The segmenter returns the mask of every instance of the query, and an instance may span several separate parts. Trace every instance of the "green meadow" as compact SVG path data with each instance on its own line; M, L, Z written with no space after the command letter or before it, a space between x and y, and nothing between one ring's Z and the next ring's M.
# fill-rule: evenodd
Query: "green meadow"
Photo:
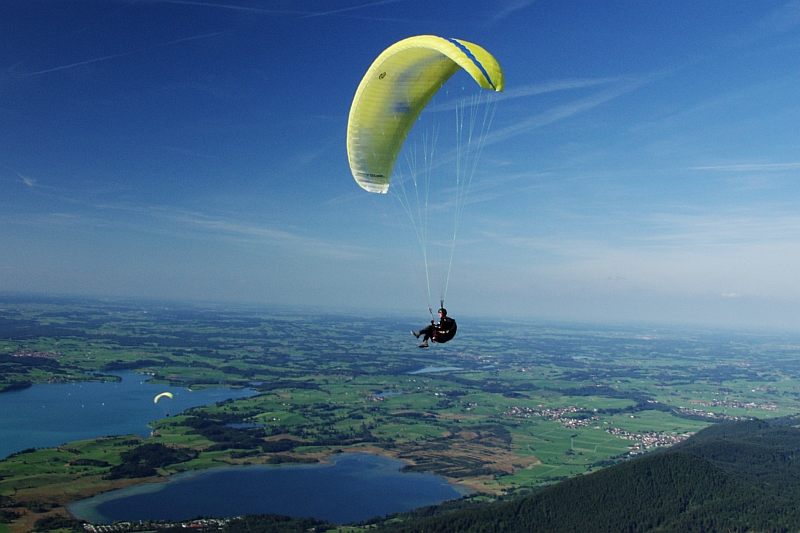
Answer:
M800 369L795 342L789 337L698 331L496 322L457 316L460 334L453 342L420 351L408 332L416 323L414 317L367 317L211 307L166 307L88 302L6 304L0 314L0 389L52 382L111 379L115 371L137 371L168 387L249 387L259 392L254 396L197 408L154 422L151 438L120 436L68 443L56 448L16 454L0 462L0 494L33 516L60 511L69 500L121 485L105 478L123 459L123 454L150 442L193 452L191 459L158 467L157 476L220 465L319 460L336 451L365 449L402 458L414 469L435 472L487 494L515 492L589 472L650 449L671 444L713 423L745 418L770 418L800 412Z

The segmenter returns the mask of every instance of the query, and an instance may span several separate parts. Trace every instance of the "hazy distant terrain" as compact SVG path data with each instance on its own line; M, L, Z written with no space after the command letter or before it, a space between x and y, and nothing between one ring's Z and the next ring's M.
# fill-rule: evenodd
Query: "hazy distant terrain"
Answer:
M0 302L0 388L13 389L36 383L113 378L114 371L135 370L173 387L235 386L257 389L258 395L192 410L158 421L151 438L124 436L74 443L54 449L24 452L0 462L0 493L4 519L21 527L45 516L62 513L65 502L156 476L226 464L314 461L337 450L365 450L403 458L415 469L437 473L489 495L521 493L582 473L595 471L645 451L675 444L715 422L778 417L800 413L800 339L777 335L638 327L614 327L498 322L459 317L459 335L453 342L420 351L408 331L419 325L420 317L363 317L333 314L115 302L7 300Z

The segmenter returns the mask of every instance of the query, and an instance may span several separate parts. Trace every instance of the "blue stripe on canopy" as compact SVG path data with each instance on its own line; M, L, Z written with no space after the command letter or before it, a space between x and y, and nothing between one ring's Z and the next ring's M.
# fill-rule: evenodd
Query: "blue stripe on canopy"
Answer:
M451 38L447 38L448 41L456 46L460 50L477 66L484 76L486 80L495 91L496 87L485 68L480 62L471 52L468 48L455 39Z

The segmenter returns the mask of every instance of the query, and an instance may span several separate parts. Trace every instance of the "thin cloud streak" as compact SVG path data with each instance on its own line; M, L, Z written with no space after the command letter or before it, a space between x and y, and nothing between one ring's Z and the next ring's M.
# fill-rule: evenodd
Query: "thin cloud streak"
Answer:
M301 251L309 255L326 257L344 260L360 260L369 255L369 250L361 247L304 236L283 229L218 217L212 217L201 213L160 206L143 208L116 206L108 206L104 208L148 215L154 219L169 223L170 227L174 224L191 231L200 231L207 238L217 238L221 240L234 240L239 243L244 238L251 244L268 244L282 246ZM178 233L178 237L186 237Z
M203 235L203 239L216 239L241 243L244 239L250 244L284 246L317 257L326 257L344 260L360 260L369 255L369 250L362 247L305 236L282 229L221 217L214 217L202 213L166 206L132 206L120 204L102 204L92 206L98 210L116 213L111 219L115 222L119 222L118 213L126 213L133 216L139 222L130 229L164 232L179 238L196 237L198 232ZM144 225L140 223L144 217L154 220L154 224ZM188 231L189 235L175 230L175 225Z
M140 206L117 203L94 202L74 197L59 188L39 185L35 180L17 173L21 182L32 189L33 193L56 200L61 204L76 206L78 211L71 213L61 213L58 219L53 218L54 213L28 214L22 218L15 216L6 217L6 222L21 225L32 225L43 227L62 222L67 215L72 226L101 227L123 226L138 232L150 232L179 238L196 237L197 232L202 233L204 239L214 238L239 242L246 238L250 244L282 246L299 250L308 255L345 260L361 260L369 255L370 251L362 247L305 236L282 229L220 217L215 217L170 206ZM127 223L121 215L129 215L136 223ZM176 231L176 226L195 234ZM142 223L149 218L150 223Z
M516 235L506 228L498 232L487 232L485 236L502 245L522 249L535 249L557 255L585 257L587 250L598 248L611 248L638 253L660 251L666 255L684 253L715 253L724 250L746 250L766 246L781 248L800 247L800 216L793 213L774 211L774 215L754 214L744 210L708 214L683 214L659 213L633 219L628 222L642 229L638 234L620 238L606 231L600 236L579 236L572 234L556 234L544 236ZM594 227L589 219L584 225L588 227Z
M647 78L629 82L588 97L555 107L547 111L522 120L517 123L493 132L488 135L484 146L488 146L502 142L527 132L568 118L577 114L585 112L636 90L654 80Z
M505 90L497 96L497 100L508 100L549 93L597 86L620 81L620 79L615 77L607 77L605 78L580 78L557 80L553 80Z
M788 32L800 25L800 0L791 0L767 14L763 19L758 22L757 26L768 34Z
M800 0L791 0L771 10L749 27L743 28L738 32L730 34L723 44L724 49L740 49L749 47L759 42L774 36L790 32L800 25Z
M355 12L365 8L373 7L401 2L402 0L381 0L359 5L342 8L323 11L292 10L264 8L245 6L230 3L204 2L197 0L154 0L155 3L211 8L265 15L284 15L295 16L301 18L311 18Z
M226 3L204 2L193 0L153 0L153 3L202 7L222 9L236 11L270 15L307 15L307 12L294 10L283 10L252 7Z
M744 163L738 164L716 165L700 166L690 167L690 170L706 170L728 172L741 172L764 171L778 171L785 170L800 169L800 162L791 162L789 163Z
M773 215L755 215L745 211L739 212L721 213L713 215L681 215L663 214L651 216L650 223L654 225L655 232L648 236L645 243L654 246L677 244L682 246L701 247L721 247L734 245L761 244L767 242L800 244L800 216L775 210Z
M645 79L631 81L589 97L560 106L497 131L491 131L482 138L480 146L473 149L482 151L485 147L525 133L532 129L544 126L589 110L602 104L633 91L661 75L656 75ZM518 98L548 92L594 86L609 83L617 78L601 78L599 79L575 79L531 85L511 94L511 98ZM393 187L396 195L398 185L402 187L404 181L410 181L410 176L414 174L415 166L411 164L407 172L396 169L393 181ZM456 151L439 155L430 167L431 170L452 163L456 157ZM470 191L470 203L493 200L493 196L486 194L480 196L480 200ZM495 188L491 185L487 184L487 188ZM494 101L487 104L493 106Z
M472 107L481 105L488 101L494 103L502 101L512 100L556 92L594 87L619 81L619 78L588 78L584 79L577 78L573 79L556 80L508 89L500 93L486 92L478 93L472 98L461 97L437 104L427 106L425 112L441 112Z
M511 2L490 18L490 25L496 24L507 18L513 14L535 3L535 0L516 0Z
M257 242L270 242L274 244L287 245L295 249L301 249L312 254L351 260L360 259L367 255L367 250L354 246L328 242L320 239L303 236L281 229L205 216L198 213L186 212L174 215L162 213L162 215L187 227L205 229L213 235L224 237L229 236L238 237L255 238Z
M380 0L377 1L350 7L331 10L322 12L310 13L304 16L304 18L308 18L326 16L352 12L367 8L383 5L394 4L405 0Z
M36 180L30 177L17 173L17 175L22 183L27 187L30 188L34 188L36 185Z
M223 32L212 32L172 40L142 48L120 53L107 55L67 64L36 71L19 74L17 77L22 78L33 77L49 73L66 70L78 67L120 58L152 50L186 42L213 37L220 35Z

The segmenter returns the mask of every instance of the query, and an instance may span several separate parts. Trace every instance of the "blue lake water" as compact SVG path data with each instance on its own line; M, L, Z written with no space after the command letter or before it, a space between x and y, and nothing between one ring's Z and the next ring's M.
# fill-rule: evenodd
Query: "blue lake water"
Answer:
M391 513L406 511L460 497L464 493L440 477L428 474L400 473L401 461L368 454L348 453L334 457L330 463L315 465L293 465L230 467L182 474L172 477L166 482L141 485L102 494L70 505L67 509L77 517L95 523L105 523L124 520L183 520L201 516L226 517L250 514L275 514L322 519L339 524L354 522Z
M192 390L184 388L172 388L163 384L148 383L145 376L132 372L120 372L121 382L92 382L34 385L26 389L0 394L0 459L23 449L57 446L66 442L103 436L134 434L144 436L149 434L149 422L175 414L191 407L212 404L226 399L243 397L255 394L254 390L221 388ZM156 394L167 390L173 393L174 399L165 398L154 404L153 399Z
M395 512L400 512L460 497L464 491L433 474L401 473L402 462L368 454L341 454L327 464L235 467L176 475L164 483L138 485L71 504L69 508L76 516L98 523L120 520L171 520L192 518L200 515L223 517L259 513L270 513L323 519L338 523L352 522ZM145 376L132 372L120 372L121 382L94 382L35 385L27 389L0 394L0 459L23 449L50 447L72 441L110 435L150 435L149 423L192 407L255 394L253 390L223 388L192 390L148 383ZM154 395L168 390L173 393L174 399L165 398L154 404Z

